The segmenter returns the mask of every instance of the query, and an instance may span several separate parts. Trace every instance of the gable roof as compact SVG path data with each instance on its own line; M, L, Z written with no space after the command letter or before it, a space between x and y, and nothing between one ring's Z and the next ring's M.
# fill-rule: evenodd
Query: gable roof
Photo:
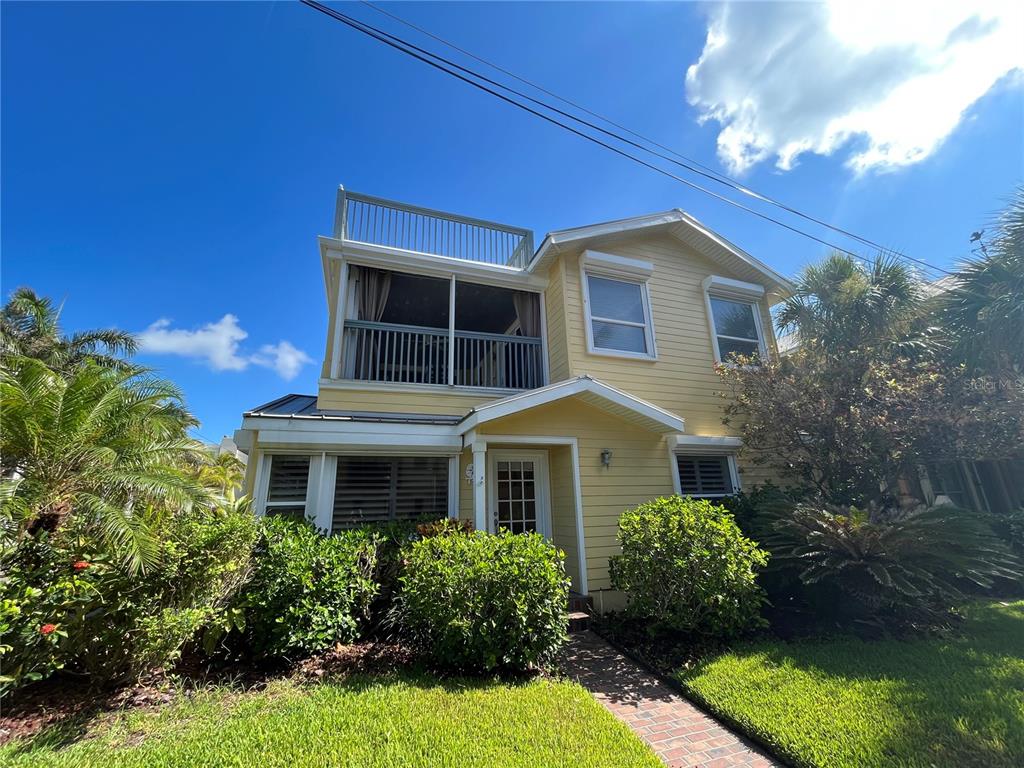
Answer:
M746 279L755 280L764 285L768 293L777 299L792 292L795 288L789 280L723 237L709 229L685 211L676 208L666 211L551 232L544 239L527 268L530 273L547 265L556 256L568 250L578 250L588 241L646 231L661 232L672 235L704 256Z
M513 395L473 408L459 423L458 430L462 435L485 423L563 399L573 397L654 432L666 434L683 432L685 425L684 419L666 410L595 379L587 375L583 375L540 388Z

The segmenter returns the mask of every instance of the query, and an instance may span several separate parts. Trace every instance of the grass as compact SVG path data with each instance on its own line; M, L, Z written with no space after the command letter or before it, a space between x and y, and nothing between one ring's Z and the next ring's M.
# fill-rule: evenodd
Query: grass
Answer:
M944 766L998 768L1024 765L1024 601L1010 604L992 603L971 606L961 634L955 637L864 642L854 639L794 642L757 642L709 659L677 675L684 688L713 711L759 737L798 766L917 767Z
M290 680L279 680L260 692L207 691L154 710L127 711L91 725L84 735L52 731L0 748L0 764L13 767L155 766L161 768L180 766L358 766L362 768L422 766L640 766L654 768L660 764L650 750L583 689L573 683L539 680L516 684L476 680L439 680L409 673L382 677L358 676L304 686Z

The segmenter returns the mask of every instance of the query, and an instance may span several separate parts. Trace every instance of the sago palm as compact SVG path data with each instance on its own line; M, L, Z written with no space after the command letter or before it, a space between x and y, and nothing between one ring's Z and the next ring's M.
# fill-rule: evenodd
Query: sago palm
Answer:
M107 367L127 367L122 357L133 354L137 348L137 341L131 334L114 329L87 330L66 337L60 329L60 309L47 297L38 296L31 288L23 287L15 290L0 312L0 352L4 357L21 356L37 358L58 371L66 372L88 361Z
M143 568L153 560L155 549L148 522L157 512L178 510L207 500L208 493L196 479L195 466L200 460L201 446L187 436L187 428L196 423L183 407L179 391L171 384L142 372L103 367L90 362L63 374L32 358L9 357L0 371L0 496L5 524L20 536L46 528L58 535L71 521L85 526L106 542L111 550L133 568Z

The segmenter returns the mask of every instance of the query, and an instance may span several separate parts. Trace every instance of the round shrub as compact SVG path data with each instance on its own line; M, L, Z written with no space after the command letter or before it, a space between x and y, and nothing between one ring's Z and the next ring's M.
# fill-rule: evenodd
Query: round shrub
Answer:
M263 518L254 557L255 570L238 606L244 611L244 639L250 653L258 657L284 657L301 656L328 648L337 643L351 643L361 637L369 618L370 609L379 591L379 584L375 576L384 535L370 529L354 529L325 536L308 522L280 517Z
M433 536L413 543L400 578L400 592L396 616L411 645L441 666L472 671L503 669L521 670L550 663L566 637L569 580L564 569L564 554L537 535L475 532Z
M651 622L660 628L719 637L732 636L759 623L763 593L756 581L756 571L767 563L768 555L743 535L730 514L722 507L703 500L674 496L655 500L626 511L619 519L618 535L623 554L611 558L611 585L627 594L627 613L635 618Z

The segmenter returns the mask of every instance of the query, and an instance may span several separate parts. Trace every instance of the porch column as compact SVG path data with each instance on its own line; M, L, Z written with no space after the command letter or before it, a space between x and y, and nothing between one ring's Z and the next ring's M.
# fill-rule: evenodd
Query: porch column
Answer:
M488 531L487 520L486 465L486 442L477 441L472 444L473 466L473 492L474 514L474 527L478 530Z

